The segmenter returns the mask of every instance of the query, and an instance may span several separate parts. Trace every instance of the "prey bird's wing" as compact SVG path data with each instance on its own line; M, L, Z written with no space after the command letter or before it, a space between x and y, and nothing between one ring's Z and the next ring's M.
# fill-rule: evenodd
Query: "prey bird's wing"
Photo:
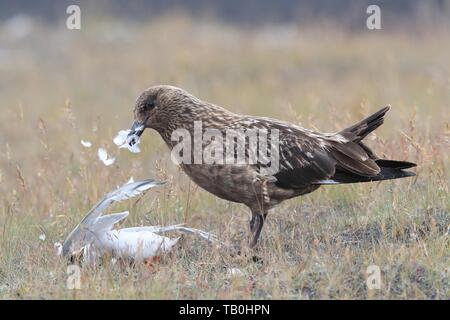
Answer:
M192 228L185 227L183 226L179 226L173 231L178 231L182 232L196 235L205 240L209 242L220 243L216 235L213 234L205 231Z
M180 225L168 226L164 227L160 226L151 226L133 227L125 228L121 229L121 232L150 232L158 234L161 233L165 232L176 231L175 229L180 226L182 226L182 224L178 224Z
M185 227L182 223L177 225L167 226L161 227L163 226L156 226L138 227L126 228L119 230L122 232L141 232L145 231L154 233L158 234L168 232L180 232L192 234L196 235L205 240L209 242L220 243L220 242L217 236L211 233L202 230L191 228Z
M98 222L98 219L102 214L112 203L129 199L138 195L151 188L164 184L164 182L161 182L151 179L135 182L125 184L116 190L108 194L92 208L82 221L74 228L64 242L62 249L63 256L67 255L74 250L73 245L76 244L81 247L87 244L93 237L92 232L94 224ZM117 222L126 217L121 217L123 218L115 222Z
M90 231L95 233L103 231L107 231L112 230L115 224L123 220L129 215L129 211L127 211L120 213L110 214L103 216L98 217L97 222L91 226Z

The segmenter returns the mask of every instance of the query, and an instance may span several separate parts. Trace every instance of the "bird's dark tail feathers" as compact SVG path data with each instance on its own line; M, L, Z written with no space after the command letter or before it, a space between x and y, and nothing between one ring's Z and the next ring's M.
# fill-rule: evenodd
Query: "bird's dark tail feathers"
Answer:
M319 181L315 184L333 184L350 183L365 182L387 180L415 176L414 172L404 170L416 166L416 164L410 162L391 160L379 159L362 141L367 135L383 124L386 113L390 110L390 106L388 105L372 115L361 121L337 133L349 140L346 144L334 143L331 154L337 161L336 171L334 175L328 179Z
M334 184L355 183L360 182L366 182L386 180L402 178L415 176L415 173L411 171L405 171L404 169L412 168L416 166L416 164L410 162L402 161L388 160L380 159L375 161L380 168L379 174L372 176L363 176L350 172L337 169L335 175L329 179L320 181L317 184L323 185Z

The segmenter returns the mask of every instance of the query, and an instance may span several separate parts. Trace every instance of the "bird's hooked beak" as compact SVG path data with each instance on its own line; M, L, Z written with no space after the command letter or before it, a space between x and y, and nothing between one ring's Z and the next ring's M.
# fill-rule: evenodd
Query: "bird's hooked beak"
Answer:
M145 130L145 125L137 121L136 120L133 124L127 137L127 141L131 147L132 146L135 145L138 141L140 137L143 133Z

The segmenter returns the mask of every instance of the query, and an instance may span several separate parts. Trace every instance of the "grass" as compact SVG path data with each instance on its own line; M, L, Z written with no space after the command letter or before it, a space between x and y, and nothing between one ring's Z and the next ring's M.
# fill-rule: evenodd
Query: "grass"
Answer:
M19 40L0 28L0 210L0 299L138 298L163 299L267 299L450 299L449 181L450 39L448 31L436 30L434 34L389 30L349 33L333 28L278 26L242 29L209 21L194 21L182 15L173 15L140 24L102 19L84 21L82 31L67 31L63 24L50 26L36 23L29 35ZM393 107L384 125L368 141L379 155L418 163L417 178L377 183L323 187L312 194L285 202L270 214L262 236L259 254L265 263L257 264L244 257L231 257L188 235L172 255L165 257L155 273L149 274L142 265L124 269L107 262L95 269L83 269L81 290L67 290L66 264L53 254L53 243L62 240L100 197L133 176L137 179L153 177L169 181L165 187L148 193L139 200L116 205L114 211L131 208L131 213L124 225L161 225L183 223L216 233L225 241L245 247L249 213L245 207L220 200L195 186L170 160L168 150L156 133L146 133L142 140L142 153L137 156L116 148L111 141L116 132L131 125L133 100L146 86L167 83L182 87L202 98L241 113L274 117L324 131L334 131L351 124L388 103ZM368 265L381 267L381 290L368 290L366 284ZM96 159L96 147L105 147L117 160L113 166L105 167ZM227 276L227 268L240 268L244 277ZM93 149L81 148L80 139L93 141ZM38 238L41 233L47 234L44 242Z

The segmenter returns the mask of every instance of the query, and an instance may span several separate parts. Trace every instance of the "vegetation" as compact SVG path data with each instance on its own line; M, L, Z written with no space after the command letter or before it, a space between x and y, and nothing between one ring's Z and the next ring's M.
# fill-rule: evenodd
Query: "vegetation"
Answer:
M80 31L68 31L63 24L48 25L35 22L28 34L17 37L0 26L0 229L0 298L22 299L97 298L276 299L406 299L448 299L450 295L450 228L449 178L450 42L449 31L439 29L415 31L388 30L347 32L329 26L301 28L293 26L235 27L206 20L194 21L182 15L171 15L140 24L104 19L84 21ZM393 107L384 124L369 139L369 144L381 157L418 162L417 177L376 183L323 187L310 195L285 202L270 214L263 232L258 253L263 263L255 263L246 255L234 257L188 235L172 255L164 257L151 273L146 266L125 267L106 263L94 269L82 268L81 290L67 290L66 263L54 254L53 244L63 239L98 199L129 179L156 178L169 181L165 187L148 193L140 199L117 205L113 210L132 209L126 225L163 225L181 223L218 234L223 241L246 248L249 214L245 207L220 200L195 186L171 161L169 151L155 132L145 132L141 145L142 151L138 156L116 148L112 140L117 131L131 126L133 101L145 87L163 83L179 86L202 98L237 112L278 118L323 131L338 131L390 103ZM368 290L366 284L368 265L378 265L381 270L381 290ZM107 168L97 159L96 150L104 147L117 161ZM229 275L229 268L239 268L244 275ZM93 148L83 148L81 139L93 142Z

